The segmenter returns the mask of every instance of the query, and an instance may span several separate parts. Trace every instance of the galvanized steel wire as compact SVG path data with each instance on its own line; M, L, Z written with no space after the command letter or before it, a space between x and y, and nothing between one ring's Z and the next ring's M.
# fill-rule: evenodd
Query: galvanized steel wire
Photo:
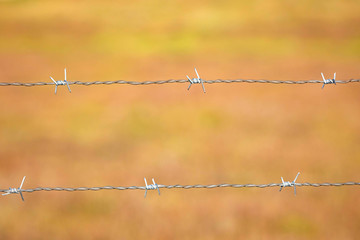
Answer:
M208 84L223 83L256 83L279 84L307 84L311 83L314 84L319 83L321 84L325 82L321 80L302 80L298 81L286 80L275 80L253 79L217 79L215 80L203 80L203 82ZM77 81L67 82L71 85L83 85L87 86L94 85L105 85L118 84L141 85L161 84L180 83L189 83L189 81L185 79L168 79L170 80L148 81L139 82L137 81L127 81L123 80L109 81L97 81L89 82ZM0 82L0 86L13 86L32 87L37 86L56 85L52 82L35 82L31 83L23 82ZM356 83L360 82L360 79L350 79L348 80L338 80L335 82L341 84Z
M158 188L173 189L203 189L226 188L259 188L280 187L284 184L280 183L260 184L229 184L223 183L225 184L218 184L204 185L200 184L192 185L164 185L158 184ZM147 186L104 186L102 187L79 187L75 188L65 187L40 187L29 189L21 189L22 192L32 193L42 191L66 191L70 192L81 191L88 191L111 190L145 190ZM360 186L360 182L354 182L332 183L327 182L323 183L310 183L304 182L306 183L295 183L296 187L332 187L355 186ZM8 189L0 189L0 192L8 192Z

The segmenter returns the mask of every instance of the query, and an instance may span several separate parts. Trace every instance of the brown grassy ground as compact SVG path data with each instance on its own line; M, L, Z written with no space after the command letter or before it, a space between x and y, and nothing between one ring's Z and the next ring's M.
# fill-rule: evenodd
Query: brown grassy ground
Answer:
M62 86L54 96L52 87L25 88L15 87L0 87L0 188L16 187L24 174L28 177L24 188L43 186L64 186L143 185L143 177L154 178L161 184L262 183L279 182L281 176L290 181L300 171L299 182L329 182L359 181L360 157L360 84L326 86L323 91L320 84L296 86L253 84L206 85L208 93L202 94L200 86L193 86L190 92L186 91L187 83L155 86L72 86L72 95ZM123 79L140 81L184 78L186 74L193 75L194 65L205 79L229 78L302 79L319 79L322 71L329 77L336 71L340 79L359 78L360 51L359 16L359 1L341 1L125 1L0 1L0 81L50 81L49 75L60 80L63 76L63 68L67 66L69 79L86 81ZM17 196L1 197L0 239L294 239L356 239L360 233L360 191L355 187L337 188L299 188L297 197L289 188L280 193L277 188L259 189L163 190L160 198L152 191L145 200L141 191L118 192L114 191L68 193L46 192L24 195L27 200L23 204Z

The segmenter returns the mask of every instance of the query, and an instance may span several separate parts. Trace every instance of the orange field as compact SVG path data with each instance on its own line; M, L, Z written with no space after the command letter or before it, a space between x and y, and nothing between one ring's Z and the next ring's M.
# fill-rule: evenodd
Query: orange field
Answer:
M65 86L60 86L55 96L54 86L32 87L0 87L0 188L18 187L23 176L27 176L24 188L46 187L123 186L144 186L143 178L155 178L158 184L279 183L281 175L290 182L300 170L299 182L336 182L359 181L360 159L360 83L328 85L321 89L322 84L286 85L236 83L232 84L205 84L207 94L202 93L201 85L195 85L187 92L187 84L150 85L146 86L114 85L87 86L71 85L71 95ZM359 78L360 54L360 2L351 0L305 1L201 1L99 1L58 1L0 0L0 82L50 82L49 75L58 80L63 79L63 68L67 68L69 81L109 81L113 80L146 81L195 77L194 66L205 80L240 78L286 80L321 79L321 71L329 78L335 71L339 80ZM55 239L328 239L357 239L360 234L360 187L297 188L297 197L289 187L279 193L279 188L213 189L205 190L161 189L161 196L150 190L145 200L143 191L53 192L24 193L25 203L18 195L0 196L0 239L29 239L40 240Z

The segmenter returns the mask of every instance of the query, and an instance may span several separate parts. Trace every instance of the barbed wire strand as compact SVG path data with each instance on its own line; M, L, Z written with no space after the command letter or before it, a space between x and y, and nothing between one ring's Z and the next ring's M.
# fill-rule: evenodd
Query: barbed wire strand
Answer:
M286 80L280 80L248 79L217 79L215 80L203 80L203 82L208 84L221 83L257 83L280 84L306 84L313 83L311 84L319 83L323 84L325 82L321 80L302 80L298 81ZM83 85L87 86L94 85L105 85L118 84L141 85L161 84L180 83L189 83L189 81L184 79L178 79L180 80L172 79L167 80L153 81L145 81L141 82L120 80L114 81L96 81L90 82L76 81L68 82L69 85ZM16 86L31 87L36 86L57 85L52 82L35 82L31 83L21 82L0 82L0 86ZM360 79L351 79L347 80L337 80L336 83L344 84L360 82Z
M229 184L224 183L224 184L203 185L199 184L193 185L164 185L158 184L158 188L173 189L202 189L225 188L260 188L279 187L283 186L283 183L258 184ZM39 187L31 189L21 189L22 192L26 192L30 193L42 191L66 191L70 192L79 191L88 191L111 190L146 190L146 186L129 186L125 187L121 186L104 186L102 187L80 187L76 188L64 187ZM360 182L354 182L332 183L327 182L323 183L309 183L305 182L303 183L295 183L296 187L331 187L354 186L360 186ZM0 189L0 192L8 192L8 189Z

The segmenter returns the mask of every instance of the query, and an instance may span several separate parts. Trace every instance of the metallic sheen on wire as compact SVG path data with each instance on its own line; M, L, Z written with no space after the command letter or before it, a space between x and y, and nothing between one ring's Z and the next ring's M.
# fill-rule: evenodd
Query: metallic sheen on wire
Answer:
M266 80L260 79L256 80L250 79L235 79L231 80L223 79L218 79L216 80L203 80L203 82L208 84L221 83L257 83L280 84L300 84L315 83L319 83L323 84L324 82L321 80L303 80L299 81L283 80ZM92 85L105 85L118 84L141 85L161 84L178 83L189 83L189 81L184 79L174 80L176 79L169 79L171 80L149 81L140 82L134 81L126 81L122 80L112 81L103 81L85 82L79 81L67 82L71 85L83 85L87 86ZM19 86L30 87L37 86L56 85L52 82L37 82L33 83L17 82L0 82L0 86ZM360 79L352 79L342 81L337 79L336 83L345 84L351 83L360 82Z
M194 185L158 185L158 188L162 188L171 189L175 188L180 189L191 189L195 188L198 189L227 188L260 188L277 187L281 187L283 183L271 183L269 184L225 184L203 185L198 184ZM67 191L71 192L78 191L88 191L111 190L146 190L146 186L130 186L126 187L118 186L119 187L113 186L104 186L102 187L80 187L76 188L60 187L39 187L31 189L22 189L22 192L27 192L29 193L41 191ZM296 187L332 187L353 186L360 186L360 182L355 182L333 183L310 183L304 182L306 183L296 183ZM8 191L8 189L0 189L0 192L4 192Z

